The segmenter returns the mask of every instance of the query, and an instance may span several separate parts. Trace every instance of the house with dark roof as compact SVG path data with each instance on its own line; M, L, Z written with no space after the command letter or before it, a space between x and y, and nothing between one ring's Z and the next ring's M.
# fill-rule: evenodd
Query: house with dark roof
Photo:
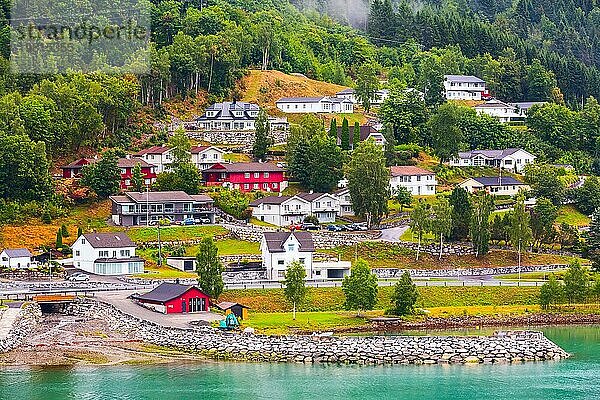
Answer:
M150 224L166 218L175 223L190 218L202 223L215 223L214 199L204 194L190 195L182 191L164 191L162 192L126 192L122 195L109 196L112 203L111 210L112 220L116 225L125 226L137 226Z
M171 150L166 144L159 146L152 146L133 154L134 157L139 158L154 166L156 173L166 172L170 170L173 160ZM191 162L201 171L223 161L224 150L214 146L194 146L190 149L191 157Z
M248 311L249 307L239 303L235 302L221 302L217 304L216 303L215 307L220 310L224 312L225 316L232 312L238 319L248 319Z
M465 152L459 152L457 157L452 158L449 163L451 166L464 167L478 167L476 166L487 167L500 168L514 172L521 173L526 165L534 162L537 157L525 150L517 148L510 148L499 150L473 150Z
M383 134L376 129L370 125L363 125L359 127L359 138L360 142L364 141L368 139L372 139L375 143L381 146L385 146L387 142ZM354 127L352 124L349 128L349 140L351 148L355 148L354 139ZM338 125L337 130L337 144L341 146L341 137L342 127Z
M258 105L252 103L237 101L228 102L215 103L208 107L202 116L196 118L195 123L197 129L208 131L255 131L255 121L258 116L260 109ZM286 130L289 126L287 119L270 117L269 118L270 125L272 130Z
M479 101L483 99L489 98L489 94L486 88L486 82L478 77L461 75L444 75L444 82L443 80L445 98L449 100L474 100Z
M131 179L132 179L134 167L139 164L141 168L141 172L144 179L144 184L149 186L156 181L156 167L141 158L133 157L127 157L119 158L117 164L121 173L121 180L120 185L121 189L126 189L132 185ZM66 179L72 178L77 179L82 178L82 171L84 166L96 162L98 158L81 158L59 168L62 170L62 177Z
M471 193L474 193L478 191L485 191L493 195L504 195L513 196L517 194L522 190L526 191L530 190L529 185L509 176L499 176L495 177L477 177L467 179L458 185Z
M144 272L144 260L136 256L136 244L123 232L107 232L103 233L87 233L80 236L71 247L73 252L73 266L87 272L99 275L115 275L138 274Z
M355 90L356 89L348 88L336 93L336 97L345 99L350 101L354 104L357 104L359 101L356 95ZM389 89L380 89L375 92L374 98L370 100L371 105L381 105L389 96Z
M223 157L226 152L224 150L214 146L193 146L191 149L191 162L201 171L208 169L217 164L225 162Z
M267 280L281 280L285 278L285 273L290 264L295 261L299 262L304 266L306 273L306 279L341 279L349 273L351 263L347 261L340 261L314 262L313 255L315 251L315 246L311 232L301 231L294 231L292 232L264 232L260 247L262 256L262 264L266 271Z
M144 294L135 294L130 297L139 304L154 311L166 314L181 313L209 312L210 308L210 297L195 286L175 283L162 283L157 287L150 291Z
M33 255L28 249L24 248L15 248L13 249L4 249L0 254L0 267L5 268L27 268L32 266L32 259Z
M329 193L321 193L312 192L308 193L299 193L295 196L310 202L310 214L316 217L320 223L328 223L335 222L337 216L338 216L340 209L339 201L337 197Z
M286 113L354 113L354 106L353 102L347 99L339 97L319 96L321 97L288 97L277 100L275 104L278 109Z
M342 217L347 216L354 216L354 213L352 205L352 201L349 189L347 187L343 187L333 192L333 194L337 199L339 203L339 211L338 215Z
M414 166L392 166L390 169L390 189L392 195L397 192L399 187L404 187L413 195L435 195L436 191L437 181L434 173L430 171Z
M233 188L244 192L253 191L281 192L288 186L288 181L285 174L285 170L272 163L252 162L244 162L242 163L218 163L207 169L202 172L203 180L207 186L220 186Z

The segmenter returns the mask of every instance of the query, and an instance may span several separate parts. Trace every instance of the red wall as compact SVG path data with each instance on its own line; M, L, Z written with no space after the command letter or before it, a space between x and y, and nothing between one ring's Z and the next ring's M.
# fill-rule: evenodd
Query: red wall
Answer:
M210 299L208 295L204 294L203 292L196 288L192 287L180 297L171 300L165 303L167 314L174 313L182 313L182 300L186 300L186 312L189 312L189 299L194 298L205 298L205 305L206 309L203 311L209 311L209 303Z
M258 172L259 176L255 178L254 176L254 172L250 172L250 177L246 178L244 172L236 172L228 173L223 170L223 172L206 172L202 174L208 186L218 185L222 185L223 182L229 182L233 184L236 189L245 192L256 190L266 191L262 184L267 183L270 191L277 192L281 191L281 183L287 180L283 171L269 171L269 175L266 179L264 176L264 172ZM225 173L226 177L221 179L221 173ZM254 189L254 184L258 184L258 189ZM277 183L277 187L273 188L273 183ZM244 187L247 183L248 188Z

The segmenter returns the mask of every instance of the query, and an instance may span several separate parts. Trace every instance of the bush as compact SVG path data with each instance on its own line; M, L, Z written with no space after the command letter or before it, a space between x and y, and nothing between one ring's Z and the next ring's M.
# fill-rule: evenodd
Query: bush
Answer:
M400 279L396 284L392 296L393 313L400 316L412 314L418 297L418 294L416 286L413 282L408 272L404 272Z

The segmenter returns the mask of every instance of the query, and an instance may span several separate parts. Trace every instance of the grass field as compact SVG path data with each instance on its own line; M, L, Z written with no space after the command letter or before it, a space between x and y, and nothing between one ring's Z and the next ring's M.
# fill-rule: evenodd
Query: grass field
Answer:
M240 240L232 239L226 239L215 242L219 251L218 255L228 255L247 254L251 255L260 254L259 246L259 242L249 242ZM195 256L198 251L198 245L186 247L186 255L191 256Z
M566 223L570 225L577 226L588 226L590 222L590 218L579 211L572 205L564 205L559 208L558 213L557 223Z
M199 225L194 225L190 226L169 226L160 228L161 241L171 241L197 239L202 239L209 236L213 236L226 233L226 229L220 226L212 225L203 226ZM125 231L134 242L149 242L157 240L157 227L143 227L139 228L130 228ZM120 227L111 227L110 230L122 230Z
M416 251L395 245L378 242L363 242L356 247L347 246L325 251L337 255L341 255L342 260L353 261L356 254L366 260L372 268L378 267L387 268L412 268L433 269L456 268L491 267L511 266L517 264L517 257L516 252L500 250L492 250L485 256L478 258L472 255L466 256L444 255L440 261L437 256L421 253L418 261L416 261ZM535 254L531 253L522 255L522 265L534 265L563 263L567 264L573 261L573 257L548 254Z

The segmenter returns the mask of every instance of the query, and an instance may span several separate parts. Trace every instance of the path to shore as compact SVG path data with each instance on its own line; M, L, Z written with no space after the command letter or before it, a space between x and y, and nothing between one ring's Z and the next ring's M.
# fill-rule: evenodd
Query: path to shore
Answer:
M0 340L5 339L19 313L19 308L14 308L10 307L3 310L0 314Z

